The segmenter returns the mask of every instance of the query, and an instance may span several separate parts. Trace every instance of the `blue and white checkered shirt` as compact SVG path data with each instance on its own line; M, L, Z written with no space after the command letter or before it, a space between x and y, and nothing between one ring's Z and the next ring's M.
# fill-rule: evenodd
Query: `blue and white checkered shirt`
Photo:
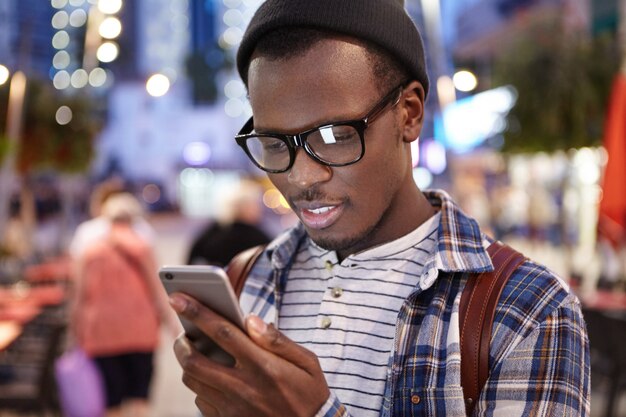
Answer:
M473 411L475 416L589 416L589 352L587 335L578 300L565 283L544 267L527 260L513 273L505 287L496 310L490 350L490 374ZM396 322L396 335L391 352L380 416L386 417L433 416L466 416L460 379L459 319L458 314L461 293L466 281L479 273L492 270L493 266L486 251L489 241L481 232L476 222L464 214L443 191L425 191L433 207L440 209L437 248L427 260L414 289L401 306ZM307 241L304 229L300 225L282 235L269 245L249 276L241 297L243 312L254 312L267 322L278 324L286 281L300 245ZM326 417L350 415L348 410L332 392L330 397L317 415Z

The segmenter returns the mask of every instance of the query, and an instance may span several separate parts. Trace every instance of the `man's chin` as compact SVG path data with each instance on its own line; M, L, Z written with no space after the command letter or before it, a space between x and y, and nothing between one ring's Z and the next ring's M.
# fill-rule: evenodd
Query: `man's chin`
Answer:
M318 233L314 234L309 233L309 237L312 239L315 244L324 249L331 251L342 252L347 251L351 248L355 247L362 239L358 238L343 237L335 236L322 236Z

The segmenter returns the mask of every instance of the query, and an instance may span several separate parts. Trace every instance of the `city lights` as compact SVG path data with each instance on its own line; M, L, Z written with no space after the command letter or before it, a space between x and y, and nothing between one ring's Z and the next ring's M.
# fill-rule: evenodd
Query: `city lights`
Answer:
M120 35L122 28L120 20L114 17L106 17L102 22L99 27L99 33L102 38L109 39L113 39Z
M88 73L83 69L78 69L72 73L71 78L71 85L75 88L82 88L86 86L88 82L89 78Z
M159 187L155 184L146 184L142 190L141 196L145 202L149 204L153 204L159 201L161 197L161 191Z
M58 124L61 125L66 125L70 123L72 119L73 115L72 110L67 106L60 106L55 115L55 119Z
M59 51L54 55L53 60L53 64L54 68L59 69L64 69L68 67L70 63L70 56L68 52L63 50Z
M56 73L53 78L53 85L56 89L61 90L67 89L70 86L71 78L70 74L67 71L63 70Z
M445 108L456 101L456 94L454 85L452 80L448 75L443 75L437 79L437 94L441 109Z
M51 6L57 9L61 9L65 7L67 5L68 1L66 0L51 0Z
M69 24L74 27L80 27L86 24L87 20L87 13L82 9L76 9L70 14L69 19Z
M0 64L0 85L2 85L6 83L9 77L10 73L7 67L3 65Z
M119 53L119 49L116 43L112 42L103 42L98 48L96 54L98 60L105 63L111 62L116 59Z
M154 97L159 97L165 95L169 91L170 85L170 81L165 75L161 74L153 74L148 80L146 84L146 89L149 94Z
M70 38L68 33L65 31L59 31L53 36L52 41L52 46L56 49L66 49L70 42Z
M106 83L107 79L107 74L105 70L101 68L95 68L90 72L89 77L89 84L93 87L98 87L102 86Z
M456 89L463 92L468 92L472 91L477 87L478 81L476 77L472 72L466 70L462 70L455 73L453 77L453 82Z
M69 17L66 11L61 10L55 13L52 19L52 26L53 28L58 30L66 28L69 23Z
M118 18L104 14L120 11L122 4L121 0L51 0L51 5L57 10L52 17L51 25L56 31L52 38L52 46L59 51L53 56L52 69L60 71L52 75L54 87L61 90L71 87L79 89L89 85L93 87L104 86L111 78L102 69L94 71L99 66L99 62L106 63L114 61L119 55L119 45L109 40L116 38L121 33L122 25ZM84 31L84 38L80 35Z
M188 164L193 165L202 165L206 163L210 160L211 154L211 147L207 143L199 141L191 142L186 145L183 150L183 158Z
M246 95L246 91L245 86L240 80L231 80L226 83L224 88L224 92L227 98L238 98L242 97Z
M107 14L114 14L118 12L121 8L122 6L122 0L99 0L98 3L98 8L102 13Z

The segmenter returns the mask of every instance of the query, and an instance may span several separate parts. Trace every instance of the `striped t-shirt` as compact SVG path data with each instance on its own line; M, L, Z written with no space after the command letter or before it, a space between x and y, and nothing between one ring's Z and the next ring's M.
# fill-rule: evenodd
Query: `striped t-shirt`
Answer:
M388 363L395 336L397 315L405 299L415 288L423 271L423 265L435 249L440 214L438 213L415 230L399 239L350 256L338 264L336 252L323 249L311 242L302 245L288 278L282 303L278 325L280 330L292 340L315 353L318 357L330 388L353 415L366 417L379 415L388 373Z

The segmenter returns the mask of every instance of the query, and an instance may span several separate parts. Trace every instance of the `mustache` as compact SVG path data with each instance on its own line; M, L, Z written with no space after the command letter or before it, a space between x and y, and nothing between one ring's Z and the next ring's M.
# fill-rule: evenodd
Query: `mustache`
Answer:
M306 201L325 200L326 194L316 188L312 189L307 189L302 191L296 195L290 196L289 201L293 202L296 201Z

